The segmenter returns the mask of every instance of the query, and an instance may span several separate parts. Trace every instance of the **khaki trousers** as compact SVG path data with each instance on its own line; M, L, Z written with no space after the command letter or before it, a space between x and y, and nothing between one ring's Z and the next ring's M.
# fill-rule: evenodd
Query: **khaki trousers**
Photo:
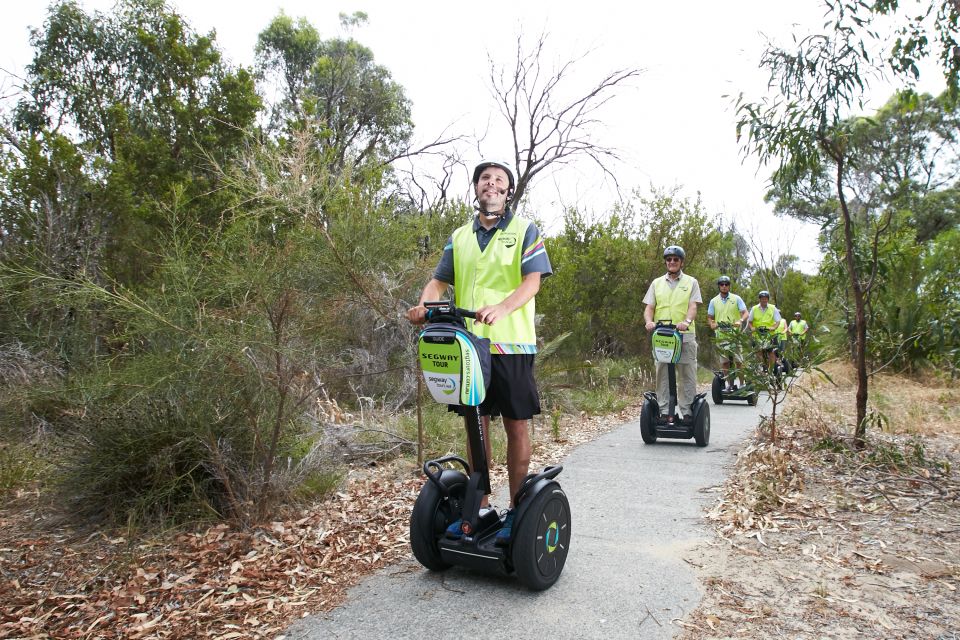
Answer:
M696 393L697 381L696 377L697 367L697 345L695 341L683 343L680 361L675 366L678 397L677 405L680 413L684 416L692 415L691 404ZM669 408L669 385L668 364L656 363L656 376L657 396L661 414L666 415Z

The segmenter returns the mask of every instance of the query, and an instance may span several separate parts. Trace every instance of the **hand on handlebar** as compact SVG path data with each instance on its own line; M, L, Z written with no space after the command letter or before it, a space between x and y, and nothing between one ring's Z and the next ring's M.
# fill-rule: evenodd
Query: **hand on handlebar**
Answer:
M425 306L422 303L407 310L407 318L410 323L416 325L421 325L425 323L427 310Z
M484 324L492 325L509 314L506 309L501 303L496 305L485 306L476 310L476 314L475 318L477 322Z

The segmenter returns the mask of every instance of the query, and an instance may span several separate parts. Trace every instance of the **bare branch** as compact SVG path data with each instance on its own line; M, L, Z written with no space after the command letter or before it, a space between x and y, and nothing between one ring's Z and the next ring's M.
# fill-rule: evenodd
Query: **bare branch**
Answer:
M592 134L601 122L597 114L615 95L616 90L641 73L641 69L629 68L611 72L573 99L565 101L560 97L571 86L574 67L591 53L567 60L550 72L545 67L547 34L542 34L527 51L521 33L516 40L515 58L509 73L506 66L498 66L488 54L491 63L490 82L491 93L512 133L514 161L517 171L517 181L513 202L521 202L534 178L550 166L562 166L587 157L620 189L612 165L621 159L617 150L597 143Z

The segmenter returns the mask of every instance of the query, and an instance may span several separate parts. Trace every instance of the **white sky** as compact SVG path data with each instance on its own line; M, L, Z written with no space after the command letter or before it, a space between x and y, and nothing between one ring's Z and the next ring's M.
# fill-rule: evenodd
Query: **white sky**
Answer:
M760 241L766 252L798 254L804 271L814 272L819 253L815 245L816 229L774 216L762 199L769 172L750 160L743 164L735 137L732 97L742 91L754 101L763 95L768 77L756 67L767 38L786 44L793 30L800 35L821 29L824 11L819 0L685 0L628 3L623 0L487 2L364 0L319 1L315 0L174 0L170 3L201 33L215 28L220 49L236 64L252 65L256 36L281 10L293 17L306 17L325 38L341 35L338 14L365 11L370 21L352 35L372 50L378 63L387 67L412 102L418 140L431 140L443 131L479 135L489 130L483 156L508 157L506 131L497 116L488 88L488 52L497 62L511 63L519 30L532 39L546 31L552 60L565 61L591 50L590 56L575 66L570 90L585 89L614 69L637 67L645 71L600 111L605 126L595 131L597 143L618 148L626 161L615 170L622 189L681 186L681 195L693 197L699 192L709 213L720 213ZM585 160L580 167L539 178L530 196L549 233L560 231L562 206L574 204L597 215L609 209L613 197ZM32 58L27 29L42 26L48 2L23 0L6 5L0 27L0 69L18 74ZM944 84L935 71L925 73L926 91L940 92ZM876 88L870 107L875 109L891 94L890 88ZM110 9L112 0L84 0L85 9Z

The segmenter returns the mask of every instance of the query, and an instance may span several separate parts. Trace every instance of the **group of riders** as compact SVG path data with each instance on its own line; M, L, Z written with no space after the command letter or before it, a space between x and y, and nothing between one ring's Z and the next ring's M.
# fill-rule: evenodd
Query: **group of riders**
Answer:
M777 307L770 303L770 292L762 289L758 295L758 302L749 310L741 297L731 291L731 279L723 274L717 281L719 292L709 303L707 315L709 325L715 332L720 361L727 390L735 390L735 376L730 375L730 367L738 358L739 342L735 334L745 328L752 336L757 358L761 366L765 366L772 370L784 359L788 342L792 340L801 352L805 347L808 336L809 326L799 310L795 312L793 320L788 323Z

